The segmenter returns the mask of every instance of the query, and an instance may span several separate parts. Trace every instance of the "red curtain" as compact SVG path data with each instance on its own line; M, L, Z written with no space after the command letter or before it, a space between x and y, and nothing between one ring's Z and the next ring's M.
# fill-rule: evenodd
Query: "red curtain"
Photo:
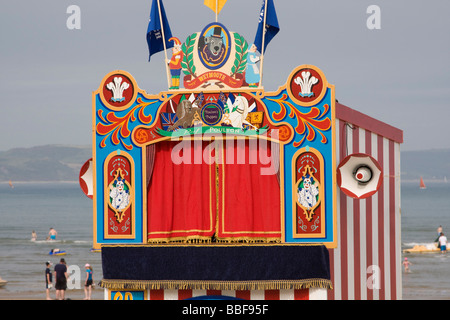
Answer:
M279 240L281 236L280 189L277 175L279 166L277 164L279 160L272 157L270 142L263 140L237 140L232 144L227 141L224 152L224 163L221 167L220 181L221 201L223 205L222 214L219 218L218 238L227 240L272 241Z
M203 144L184 142L183 147L176 155L174 149L179 142L167 142L156 143L153 171L148 192L147 206L148 210L148 241L170 241L196 239L210 239L215 231L215 214L210 205L214 185L212 186L214 174L213 166L203 163L195 164L194 158L195 152L202 152ZM183 158L189 163L176 163Z
M280 215L280 189L277 177L278 169L271 154L270 142L265 148L263 143L256 145L248 140L241 140L232 142L228 141L206 142L208 141L160 142L155 145L153 170L148 189L148 242L183 241L197 239L209 241L213 238L219 241L277 241L281 238Z

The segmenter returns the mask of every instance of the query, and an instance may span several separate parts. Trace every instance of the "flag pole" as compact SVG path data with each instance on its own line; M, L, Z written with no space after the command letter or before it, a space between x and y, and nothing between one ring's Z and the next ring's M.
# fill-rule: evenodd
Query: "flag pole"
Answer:
M215 9L216 17L216 22L218 22L218 0L214 1L216 2L216 11Z
M166 69L166 73L168 84L168 88L170 88L170 83L169 68L167 62L168 61L166 49L166 44L164 32L164 27L163 25L164 23L162 19L162 16L160 4L160 0L158 0L158 8L160 21L161 25L161 29L163 40L163 44L165 56L165 62L164 62Z
M263 70L264 53L265 39L266 24L267 8L267 0L265 0L264 9L264 17L262 35L262 41L261 54L260 73L260 78L259 85L258 87L262 88Z

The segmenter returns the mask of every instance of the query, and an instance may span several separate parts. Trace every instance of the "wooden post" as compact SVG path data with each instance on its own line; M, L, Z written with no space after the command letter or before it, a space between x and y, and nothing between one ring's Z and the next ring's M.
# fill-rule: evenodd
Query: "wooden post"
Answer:
M264 11L264 17L262 35L262 41L261 54L260 73L260 79L258 87L260 88L262 87L263 71L264 52L265 40L266 23L267 9L267 0L265 0Z
M216 22L218 22L218 0L216 0L216 11L215 9L216 17Z

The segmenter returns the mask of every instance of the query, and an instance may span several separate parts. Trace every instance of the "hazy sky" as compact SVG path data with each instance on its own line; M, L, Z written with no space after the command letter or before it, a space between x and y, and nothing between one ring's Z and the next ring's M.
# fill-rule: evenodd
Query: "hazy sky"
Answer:
M286 82L288 76L295 67L302 64L312 64L322 69L328 81L336 86L336 97L341 103L405 131L401 151L450 147L450 0L417 1L413 0L274 0L281 30L268 46L265 56L263 85L266 91L274 91ZM116 1L112 0L56 0L24 1L2 1L0 9L0 33L1 55L0 63L1 111L0 121L1 151L13 148L50 144L91 145L92 93L106 74L117 69L126 70L134 76L140 88L154 94L167 89L163 52L155 54L149 63L146 36L151 0ZM188 35L198 31L216 18L212 10L203 5L203 0L163 0L173 35L184 41ZM251 44L256 32L261 0L228 0L219 16L219 21L229 29L239 33ZM70 5L78 5L81 11L81 29L68 30L66 22L71 15L65 12ZM370 30L366 23L371 14L367 13L369 5L378 5L381 10L381 29Z

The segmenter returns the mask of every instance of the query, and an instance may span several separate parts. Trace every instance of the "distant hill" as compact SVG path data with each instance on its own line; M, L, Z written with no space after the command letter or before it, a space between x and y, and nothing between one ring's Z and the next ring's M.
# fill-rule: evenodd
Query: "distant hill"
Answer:
M17 148L6 151L0 152L0 181L6 181L11 180L15 182L22 181L78 181L79 173L81 167L86 161L92 157L92 150L90 146L47 145L28 148ZM402 182L418 181L421 175L426 180L444 181L445 176L450 182L450 149L436 149L438 150L414 151L403 151L401 154L401 176Z
M407 151L401 152L401 178L403 182L414 181L418 181L421 175L425 180L444 181L444 179L450 180L450 149L431 149L433 150L417 151Z
M45 145L46 146L38 146L30 148L16 148L6 151L0 152L0 181L6 181L11 180L15 182L22 181L78 181L79 172L83 164L92 157L92 150L90 146Z

